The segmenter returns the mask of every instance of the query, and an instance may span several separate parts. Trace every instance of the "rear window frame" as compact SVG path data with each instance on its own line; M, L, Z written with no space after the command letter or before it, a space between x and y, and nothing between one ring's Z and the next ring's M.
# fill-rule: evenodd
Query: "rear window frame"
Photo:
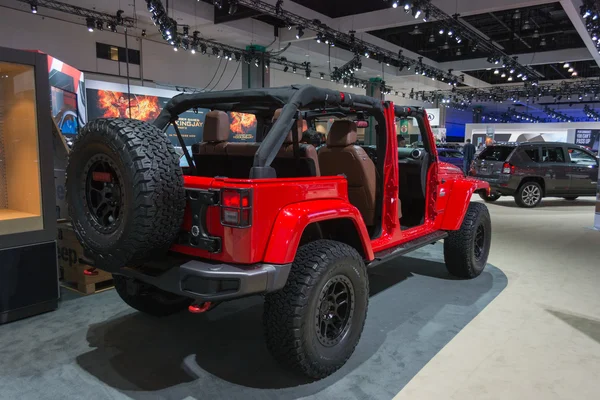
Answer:
M514 152L516 148L515 146L499 145L491 145L493 146L488 146L477 156L478 160L485 161L506 162L511 156ZM484 158L485 153L490 151L495 148L499 148L508 149L510 150L503 159L492 159Z

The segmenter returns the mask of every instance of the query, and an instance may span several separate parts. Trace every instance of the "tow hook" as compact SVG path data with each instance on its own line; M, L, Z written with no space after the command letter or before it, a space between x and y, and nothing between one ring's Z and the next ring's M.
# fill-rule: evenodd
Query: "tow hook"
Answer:
M207 311L211 308L212 304L211 302L205 302L201 303L194 303L189 306L188 309L189 312L194 314L198 314L203 313Z

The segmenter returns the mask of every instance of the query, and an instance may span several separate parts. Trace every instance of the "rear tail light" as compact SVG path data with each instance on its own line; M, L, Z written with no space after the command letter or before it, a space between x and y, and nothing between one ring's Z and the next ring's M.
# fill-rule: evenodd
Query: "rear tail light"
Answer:
M502 169L502 173L505 174L511 174L515 172L515 166L514 166L509 163L505 162L503 165Z
M246 228L251 226L251 210L252 212L251 197L252 191L249 189L222 189L221 194L221 224L225 226L240 228Z

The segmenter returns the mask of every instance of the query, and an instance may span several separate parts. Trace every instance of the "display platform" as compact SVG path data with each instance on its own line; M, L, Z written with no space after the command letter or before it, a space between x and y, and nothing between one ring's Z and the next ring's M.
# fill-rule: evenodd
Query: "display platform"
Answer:
M4 356L0 362L0 399L79 399L84 396L96 399L261 399L351 399L390 400L440 350L507 286L507 278L498 268L489 265L480 277L470 281L452 279L441 262L443 245L437 244L412 253L418 258L401 258L375 268L370 274L371 302L363 336L353 356L341 370L321 381L311 381L283 370L268 353L262 331L262 299L256 297L223 304L204 315L193 315L185 312L166 318L154 318L135 311L122 302L114 290L87 297L69 297L56 312L11 324L11 330L0 330L0 351Z

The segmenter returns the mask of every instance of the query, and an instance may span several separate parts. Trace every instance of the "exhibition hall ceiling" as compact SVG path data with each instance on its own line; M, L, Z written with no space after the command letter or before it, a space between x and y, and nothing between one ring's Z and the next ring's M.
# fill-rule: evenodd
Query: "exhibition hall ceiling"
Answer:
M340 0L217 0L218 8L213 0L161 0L168 8L168 15L176 21L179 27L189 26L189 32L198 31L200 37L243 49L252 44L266 46L268 51L276 52L296 63L309 63L315 76L322 73L328 78L334 68L343 66L357 54L357 49L342 43L332 46L317 40L317 33L298 23L292 23L281 13L274 14L260 8L266 4L310 21L315 21L342 34L354 33L358 39L395 54L402 52L403 56L415 61L421 60L424 66L442 72L452 70L452 74L464 80L464 86L484 88L499 84L517 84L508 80L507 71L495 71L500 67L489 60L490 54L485 45L491 43L507 58L515 60L534 74L530 79L542 82L600 77L600 58L580 12L581 0L494 0L477 2L464 0L413 0L407 1L381 0L360 1ZM354 72L359 79L382 78L400 94L413 89L417 91L448 90L448 83L418 75L407 69L359 54L363 69ZM117 9L123 9L126 16L136 18L137 35L144 28L147 32L146 39L166 43L152 22L145 1L93 0L62 0L65 2L114 15ZM448 23L454 19L486 39L478 43L469 39L457 40L460 32L448 35ZM416 12L427 4L441 11L446 19ZM28 8L27 2L14 0L0 0L0 5ZM562 67L565 62L570 63L577 75ZM231 4L236 4L235 11L231 11Z

